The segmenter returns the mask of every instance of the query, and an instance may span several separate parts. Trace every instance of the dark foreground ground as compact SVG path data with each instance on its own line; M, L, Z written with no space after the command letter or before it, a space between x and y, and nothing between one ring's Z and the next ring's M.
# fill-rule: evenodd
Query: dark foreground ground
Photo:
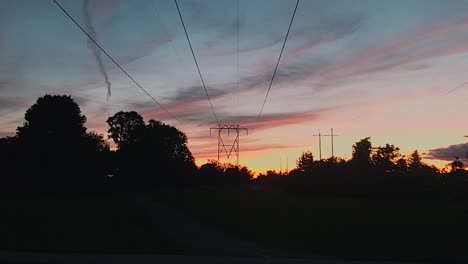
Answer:
M204 256L207 263L223 263L223 257L215 247L204 247L212 250L197 256L191 250L196 249L196 239L185 236L177 230L198 229L209 237L213 231L223 234L219 239L219 244L234 244L227 241L247 241L263 248L280 249L291 256L280 256L289 261L277 262L270 259L264 263L343 263L332 258L358 261L395 261L433 263L468 262L468 205L467 201L429 198L419 199L386 199L369 197L363 198L306 194L300 195L271 187L255 185L233 187L201 187L181 189L173 189L146 194L115 193L111 194L3 194L0 201L0 243L1 257L13 253L31 254L35 252L50 254L105 254L109 256L133 256L137 258L147 256L148 261L156 261L164 256L173 256L171 261L159 263L181 263L191 256L203 262ZM225 263L258 263L258 258L249 255L245 259L229 256L224 259ZM144 200L157 202L160 206L145 206ZM194 222L203 224L203 229L195 226ZM300 261L314 258L314 262Z
M36 193L11 193L2 195L0 201L0 250L6 250L52 252L98 253L140 253L163 254L175 254L181 251L154 225L150 214L138 206L134 200L134 195L123 193L103 194L59 193L40 194Z
M390 198L333 196L308 194L303 193L299 195L272 187L253 185L236 188L209 187L162 193L158 196L165 203L190 213L193 217L227 232L236 237L253 241L262 245L289 250L298 256L332 256L355 260L374 260L427 262L457 262L468 263L468 203L464 200L443 199L426 197L398 198L398 196Z

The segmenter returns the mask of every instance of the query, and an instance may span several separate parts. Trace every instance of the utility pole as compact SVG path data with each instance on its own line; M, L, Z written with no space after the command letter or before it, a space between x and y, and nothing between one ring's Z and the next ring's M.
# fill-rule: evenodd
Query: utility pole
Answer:
M319 159L322 160L321 151L321 136L322 136L320 132L320 131L319 129L319 134L315 134L312 136L318 136L319 138Z
M238 125L222 125L222 127L219 123L218 127L214 127L210 128L210 136L211 134L211 130L217 130L218 132L218 151L217 155L218 159L218 164L219 166L221 152L222 153L223 151L227 156L228 160L229 159L232 153L233 150L236 155L236 163L237 167L239 165L240 143L240 131L244 129L247 133L248 136L248 128L242 127ZM229 137L231 131L234 131L236 136L232 144L233 145L225 144L222 137L222 131L227 129L227 133ZM229 152L226 147L230 148Z
M288 164L288 159L289 161L288 156L286 156L286 173L288 174L289 173Z
M333 140L334 136L339 136L334 134L333 133L333 128L331 128L331 134L329 135L321 135L324 136L330 136L331 138L331 149L332 159L334 156L334 142Z

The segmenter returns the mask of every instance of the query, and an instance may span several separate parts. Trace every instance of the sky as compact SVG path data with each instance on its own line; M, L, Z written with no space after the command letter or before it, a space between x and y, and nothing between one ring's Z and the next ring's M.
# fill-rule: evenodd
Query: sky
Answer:
M0 12L0 137L14 135L16 127L23 124L25 110L44 94L68 94L77 101L86 117L88 130L106 134L108 117L119 111L138 111L146 120L155 119L174 126L187 134L189 147L199 165L217 157L218 136L210 128L218 126L213 110L221 125L238 125L249 129L240 133L240 163L256 172L291 169L302 152L309 150L319 159L319 137L313 135L335 133L333 155L351 159L353 143L370 136L374 146L395 144L405 156L416 150L423 154L425 162L441 167L458 157L468 164L468 124L467 120L468 76L468 0L400 0L388 1L354 0L300 1L276 74L261 115L261 110L295 6L296 0L177 0L206 88L205 92L174 2L170 0L64 0L58 1L148 94L131 81L115 64L95 47L72 21L50 0L2 0ZM331 137L325 135L321 140L321 157L331 157ZM224 144L232 144L236 134L222 132ZM221 162L235 162L235 155L228 157L221 155ZM169 114L150 98L149 94L171 114Z

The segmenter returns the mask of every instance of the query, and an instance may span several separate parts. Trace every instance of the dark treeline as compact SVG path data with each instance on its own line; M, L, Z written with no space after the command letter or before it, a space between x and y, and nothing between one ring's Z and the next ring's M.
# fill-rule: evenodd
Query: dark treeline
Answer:
M352 147L353 151L351 159L347 160L335 157L315 161L311 151L303 152L296 162L296 168L286 173L268 171L259 175L256 180L259 183L281 186L297 193L299 192L333 195L368 197L397 198L403 199L408 198L443 196L451 198L468 198L468 173L464 169L464 164L457 158L450 165L450 171L442 170L424 163L420 154L417 150L406 156L399 153L399 148L390 144L373 148L370 137L366 137L355 143Z
M2 190L64 191L71 190L84 191L99 190L151 190L159 187L181 185L191 185L199 183L240 183L252 180L252 173L244 167L211 163L203 166L198 170L194 158L187 145L187 136L177 128L155 120L144 121L142 116L133 111L121 111L107 119L109 138L113 140L117 146L117 151L110 150L109 144L103 135L86 129L85 124L87 119L82 113L78 104L70 96L60 95L46 95L41 97L25 113L23 125L17 128L16 135L0 139L1 185ZM216 170L212 175L210 169Z
M228 164L218 164L215 160L198 167L187 145L187 136L181 131L174 127L155 120L144 121L142 116L133 111L121 111L107 119L109 138L115 142L118 150L112 151L103 135L88 130L85 126L86 118L82 113L79 106L70 96L58 95L44 95L26 111L24 124L17 128L16 136L0 138L0 158L2 171L1 186L2 190L77 190L81 191L94 190L152 190L156 188L172 186L215 185L254 183L279 186L283 188L293 187L294 192L308 192L336 194L385 195L390 193L402 196L444 192L456 196L468 194L467 182L467 174L461 161L457 159L451 164L451 172L443 172L422 162L421 155L416 151L407 157L399 153L399 148L390 144L383 146L373 147L369 137L363 139L353 145L352 159L346 160L336 157L317 161L311 152L306 151L298 158L296 168L287 173L268 171L259 175L255 180L253 174L247 167Z

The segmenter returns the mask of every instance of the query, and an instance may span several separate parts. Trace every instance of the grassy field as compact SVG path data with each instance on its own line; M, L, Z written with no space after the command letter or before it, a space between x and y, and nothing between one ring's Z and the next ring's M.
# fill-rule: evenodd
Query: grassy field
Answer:
M295 250L298 255L313 255L334 256L355 259L417 261L468 261L468 205L462 202L435 200L364 199L307 195L300 196L268 188L246 186L241 188L212 187L196 188L180 191L172 191L159 195L159 199L172 206L176 207L209 224L217 227L235 236L269 246Z
M25 250L63 252L123 253L141 253L168 254L181 253L178 249L153 224L149 214L135 204L129 195L115 195L51 194L47 195L27 194L2 194L0 201L0 250Z

